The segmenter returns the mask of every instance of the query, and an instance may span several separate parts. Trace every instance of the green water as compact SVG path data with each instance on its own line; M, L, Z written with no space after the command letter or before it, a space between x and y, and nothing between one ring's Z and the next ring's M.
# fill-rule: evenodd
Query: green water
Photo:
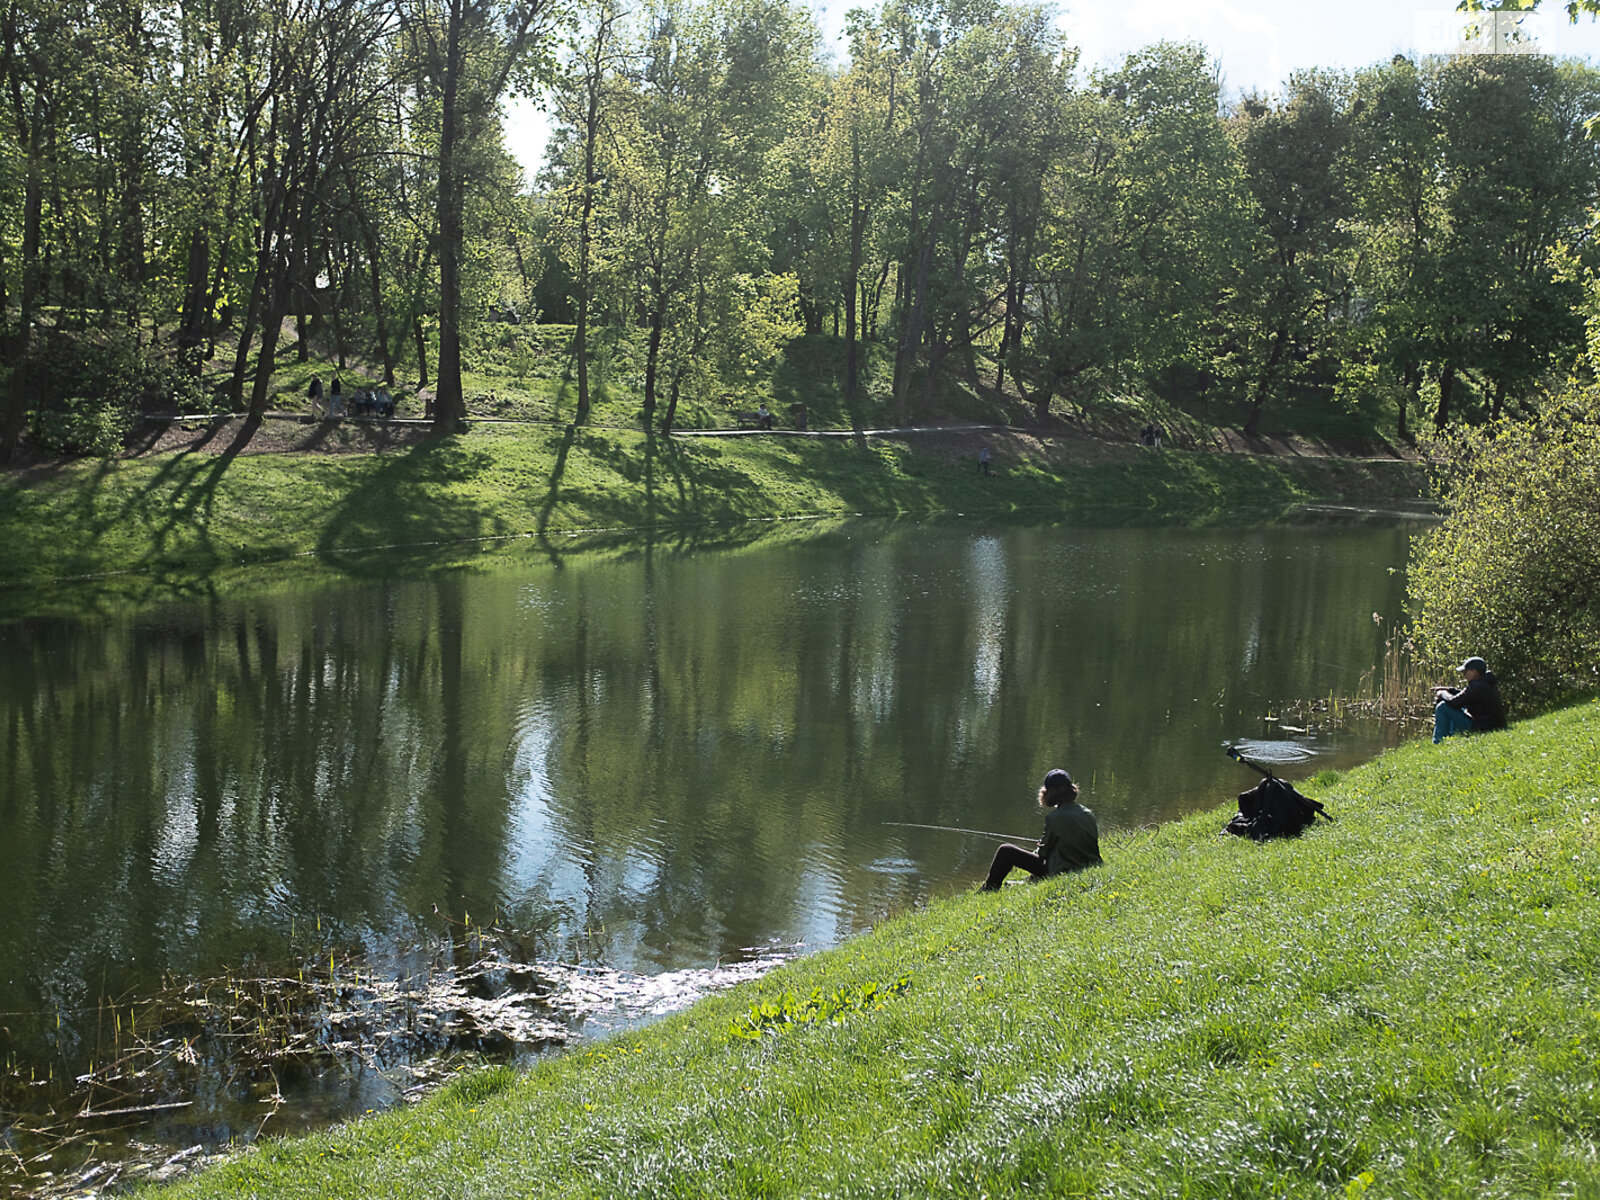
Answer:
M828 946L924 898L978 879L994 843L884 822L948 825L1037 836L1033 791L1049 766L1071 769L1106 833L1228 801L1253 778L1220 752L1226 742L1262 738L1294 779L1371 756L1386 730L1357 724L1286 739L1264 720L1283 700L1351 692L1380 657L1385 624L1401 616L1407 529L1324 525L1246 530L1011 528L957 520L933 525L854 524L811 539L684 555L661 549L601 558L504 560L488 571L356 582L81 619L0 626L0 1008L14 1062L92 1054L98 1006L171 977L211 976L330 946L359 955L376 972L399 969L419 938L451 921L498 919L536 957L580 959L649 974L747 957L753 947ZM370 1104L373 1094L352 1089L347 1106Z

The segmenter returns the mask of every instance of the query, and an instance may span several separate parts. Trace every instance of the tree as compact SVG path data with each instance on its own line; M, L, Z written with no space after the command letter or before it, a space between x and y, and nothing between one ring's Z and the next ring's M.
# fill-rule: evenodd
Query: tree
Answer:
M34 388L28 369L35 314L44 283L44 212L46 188L68 104L65 94L80 78L75 68L82 65L75 44L83 15L66 5L28 0L10 0L0 12L0 80L5 88L12 134L22 161L21 248L21 281L17 334L10 352L15 365L11 374L6 418L0 432L0 461L9 460L25 428Z
M565 202L557 211L563 214L562 226L568 240L567 258L573 272L574 348L578 381L577 421L585 421L590 410L588 329L591 315L592 272L596 238L596 210L602 183L602 139L610 134L617 78L626 63L618 47L620 14L613 0L602 0L592 15L586 38L574 44L569 72L555 92L561 119L573 133L573 155L578 161L569 165L569 175L577 176L566 186Z
M901 90L897 87L896 64L883 44L878 25L857 9L850 18L851 63L849 69L832 84L823 116L811 175L817 182L815 197L821 218L809 232L815 237L825 232L831 241L837 266L834 280L844 317L845 361L844 394L848 402L861 394L862 332L866 304L863 283L872 225L887 202L901 166L895 131L902 115Z
M1070 104L1066 152L1044 180L1044 229L1028 275L1033 281L1023 309L1028 335L1021 361L1035 386L1031 399L1041 420L1058 392L1074 395L1090 381L1124 367L1153 372L1186 354L1202 336L1226 273L1249 248L1248 206L1239 159L1217 116L1218 79L1199 46L1163 44L1129 56L1122 68L1096 77Z
M1483 655L1494 668L1508 697L1526 706L1550 706L1600 689L1600 393L1590 388L1523 424L1505 421L1459 433L1443 443L1450 455L1438 473L1438 486L1448 514L1440 527L1418 539L1407 583L1423 660L1442 670L1469 654Z
M1351 131L1345 80L1314 72L1292 76L1284 102L1274 106L1252 96L1241 103L1232 123L1255 208L1261 251L1245 267L1233 292L1230 314L1235 334L1223 360L1248 391L1248 415L1242 431L1257 437L1266 400L1298 381L1326 376L1335 349L1329 341L1337 327L1331 318L1352 296L1348 222L1353 210L1345 153Z
M1361 74L1357 80L1352 150L1356 210L1359 223L1357 281L1368 315L1366 336L1372 357L1398 387L1397 431L1402 440L1410 436L1408 415L1419 403L1433 312L1428 286L1436 274L1439 240L1447 221L1441 188L1443 139L1433 107L1429 78L1404 56L1396 56L1391 63Z
M1580 289L1559 271L1552 253L1558 245L1581 247L1589 238L1589 210L1600 174L1595 144L1587 137L1586 124L1600 109L1600 80L1586 67L1559 68L1547 59L1519 56L1473 56L1450 64L1440 72L1436 85L1448 227L1441 242L1431 303L1435 309L1434 353L1446 372L1478 371L1492 392L1492 416L1500 415L1506 395L1520 393L1532 380L1561 361L1576 359L1582 344L1582 324L1575 311ZM1441 431L1449 420L1450 389L1442 386L1434 426Z
M439 344L434 419L440 432L455 432L467 416L461 378L462 261L466 239L466 205L475 154L484 153L486 140L498 131L498 104L514 83L528 84L534 76L548 72L549 39L557 14L551 0L406 0L401 14L420 73L419 84L430 89L438 104L439 128L435 158L437 182L437 258L439 270L438 336Z

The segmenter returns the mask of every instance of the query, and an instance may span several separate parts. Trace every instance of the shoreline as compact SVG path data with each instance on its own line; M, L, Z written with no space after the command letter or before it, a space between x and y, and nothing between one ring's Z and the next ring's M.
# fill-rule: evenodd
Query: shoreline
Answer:
M1030 1189L1112 1195L1282 1193L1421 1194L1547 1191L1596 1183L1589 1069L1600 1035L1568 993L1600 983L1590 944L1600 907L1600 835L1594 835L1597 699L1486 736L1409 744L1341 775L1329 771L1300 786L1336 815L1297 840L1260 844L1219 836L1228 805L1128 837L1100 868L990 895L962 891L652 1025L517 1071L496 1068L460 1078L427 1102L297 1139L260 1144L176 1185L175 1196L423 1196L442 1182L458 1193L638 1195L1011 1194ZM1473 818L1476 798L1509 815L1499 822Z
M258 452L202 429L197 445L107 461L36 464L0 477L0 620L93 611L114 603L159 601L228 586L239 574L268 568L341 572L383 557L409 569L468 565L520 541L569 548L765 522L856 516L927 518L952 515L1038 520L1092 519L1119 523L1216 524L1238 511L1272 519L1309 504L1422 516L1426 468L1419 462L1165 450L1015 430L997 448L993 477L977 474L972 433L930 429L924 436L809 438L755 436L660 438L629 429L489 426L459 436L390 447Z

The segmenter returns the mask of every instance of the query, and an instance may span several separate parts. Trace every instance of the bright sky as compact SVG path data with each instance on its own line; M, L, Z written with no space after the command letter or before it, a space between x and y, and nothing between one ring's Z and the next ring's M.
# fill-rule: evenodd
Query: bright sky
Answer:
M1391 58L1396 52L1415 53L1457 22L1452 3L1416 6L1392 0L1324 0L1320 3L1264 0L1108 0L1098 5L1064 4L1061 19L1070 41L1080 47L1083 67L1115 66L1130 51L1161 40L1202 42L1220 63L1226 94L1276 91L1291 71L1312 67L1355 69ZM1567 23L1563 5L1545 0L1534 31L1545 52L1600 61L1600 23L1585 16L1576 27ZM509 145L531 176L540 164L549 121L529 102L512 107L507 133ZM844 13L871 0L820 0L814 5L825 39L842 58Z

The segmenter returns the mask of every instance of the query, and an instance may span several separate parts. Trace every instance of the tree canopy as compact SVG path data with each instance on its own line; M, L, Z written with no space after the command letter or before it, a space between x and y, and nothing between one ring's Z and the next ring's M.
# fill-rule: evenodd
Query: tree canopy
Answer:
M265 411L288 347L431 390L442 431L464 416L464 341L493 319L571 323L579 421L588 416L598 344L636 344L638 419L670 432L685 396L707 403L767 391L774 366L796 339L838 339L844 401L913 423L938 413L946 381L1018 401L1046 421L1103 396L1145 390L1256 434L1283 412L1379 412L1400 437L1535 409L1545 386L1584 365L1583 303L1600 162L1588 126L1600 113L1600 75L1583 64L1528 56L1396 59L1353 74L1303 71L1274 94L1227 99L1204 46L1157 43L1108 70L1085 72L1049 9L997 0L894 0L852 12L843 61L824 60L812 17L793 0L655 0L644 6L526 0L139 0L91 6L8 0L1 5L0 302L4 450L72 406L122 412L139 403ZM516 92L545 95L556 127L542 172L525 180L502 147L502 99ZM92 378L67 363L112 363Z

